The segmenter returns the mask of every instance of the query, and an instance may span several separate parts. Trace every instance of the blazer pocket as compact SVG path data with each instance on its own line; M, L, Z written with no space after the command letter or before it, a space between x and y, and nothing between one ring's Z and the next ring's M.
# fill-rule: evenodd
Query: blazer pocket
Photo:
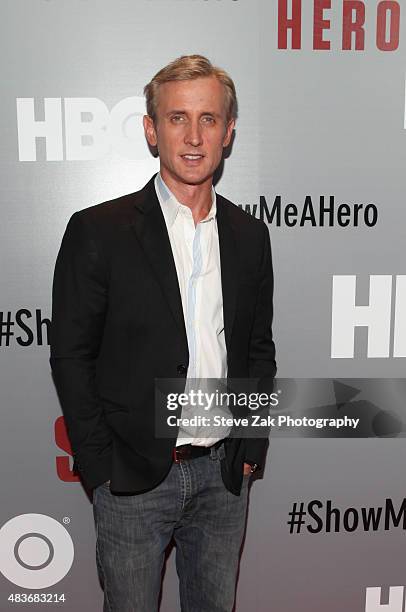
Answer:
M100 404L105 414L122 413L129 413L129 407L121 403L115 401L111 398L106 398L104 394L99 394Z

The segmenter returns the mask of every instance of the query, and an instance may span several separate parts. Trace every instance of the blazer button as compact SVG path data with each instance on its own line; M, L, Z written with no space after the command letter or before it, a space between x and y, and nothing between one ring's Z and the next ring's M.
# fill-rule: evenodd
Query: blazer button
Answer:
M185 365L183 364L179 364L177 367L177 374L185 376L187 373L187 369Z

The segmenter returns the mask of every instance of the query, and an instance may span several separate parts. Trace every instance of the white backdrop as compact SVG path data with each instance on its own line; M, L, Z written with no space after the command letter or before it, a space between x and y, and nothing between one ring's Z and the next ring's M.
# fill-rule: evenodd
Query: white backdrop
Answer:
M240 113L232 152L216 190L269 223L273 251L275 280L275 337L280 377L403 378L406 358L405 180L405 1L279 0L3 0L1 7L2 133L1 157L3 218L0 231L0 383L1 402L0 609L48 609L51 604L68 611L101 609L102 594L96 576L92 507L71 471L72 464L56 394L50 377L48 340L53 265L67 221L74 211L140 188L157 168L157 161L150 156L141 129L143 87L157 70L181 54L202 53L229 72L236 82ZM237 611L267 612L362 612L403 612L405 576L404 513L406 447L403 439L285 439L272 440L264 479L252 485L246 538L238 585ZM345 530L345 510L384 507L390 498L401 520L377 523L377 528ZM323 522L319 532L289 533L288 519L294 503L315 501ZM177 581L172 554L165 575L161 612L178 610ZM327 501L341 512L338 530L327 530ZM17 603L19 598L37 595L38 602ZM333 205L335 209L320 216L320 207ZM21 538L20 548L16 559L15 544ZM49 541L55 557L49 561Z

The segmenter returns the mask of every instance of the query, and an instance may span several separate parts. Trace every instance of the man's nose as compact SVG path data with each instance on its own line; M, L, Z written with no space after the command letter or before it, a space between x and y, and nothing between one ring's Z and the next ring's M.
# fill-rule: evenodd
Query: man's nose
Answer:
M185 135L185 143L190 144L193 146L199 146L202 142L202 127L199 121L190 121L187 129Z

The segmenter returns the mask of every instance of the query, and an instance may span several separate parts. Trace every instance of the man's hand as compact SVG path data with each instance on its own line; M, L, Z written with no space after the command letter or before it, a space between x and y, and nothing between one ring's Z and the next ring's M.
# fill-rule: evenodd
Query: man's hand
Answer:
M252 474L251 473L251 465L247 463L244 463L244 468L243 472L244 476Z

